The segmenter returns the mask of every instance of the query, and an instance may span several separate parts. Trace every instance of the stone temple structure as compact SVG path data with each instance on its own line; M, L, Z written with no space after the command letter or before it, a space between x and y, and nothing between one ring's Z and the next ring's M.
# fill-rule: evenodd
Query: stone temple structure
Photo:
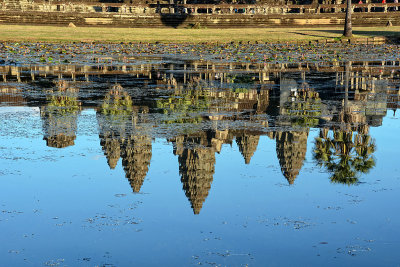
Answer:
M346 6L344 0L243 0L149 0L145 1L121 0L48 0L44 1L34 0L0 0L0 21L12 24L28 24L88 26L136 27L184 27L191 28L212 27L216 28L241 27L323 26L332 25L343 25ZM354 12L353 19L353 25L359 26L400 25L400 5L393 0L388 0L384 3L372 0L355 1L352 6Z

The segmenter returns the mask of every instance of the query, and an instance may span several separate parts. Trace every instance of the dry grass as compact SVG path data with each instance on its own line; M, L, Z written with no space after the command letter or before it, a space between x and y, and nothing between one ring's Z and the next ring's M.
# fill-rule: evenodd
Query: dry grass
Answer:
M64 42L94 41L105 42L155 42L176 43L189 42L193 43L206 42L254 41L275 42L283 42L287 41L292 42L301 42L313 40L340 37L342 34L342 27L316 28L252 28L240 29L236 28L228 29L176 29L164 28L160 29L146 28L113 28L91 27L79 27L75 28L48 26L0 25L0 41L23 41ZM352 29L355 37L366 37L381 36L400 37L400 27L388 27L356 28Z

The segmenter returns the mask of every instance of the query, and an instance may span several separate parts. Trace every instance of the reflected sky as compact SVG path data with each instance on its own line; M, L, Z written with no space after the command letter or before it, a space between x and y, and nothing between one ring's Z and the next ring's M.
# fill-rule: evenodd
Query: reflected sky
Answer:
M400 177L397 168L397 135L400 125L395 113L399 104L399 72L392 62L353 63L346 65L334 64L321 70L314 67L284 64L252 69L233 64L221 68L201 62L176 62L178 63L137 65L113 68L76 66L34 67L10 67L1 84L0 102L0 189L1 195L0 232L6 242L0 244L1 259L7 265L80 265L87 266L116 265L247 265L396 265L400 219L396 212Z

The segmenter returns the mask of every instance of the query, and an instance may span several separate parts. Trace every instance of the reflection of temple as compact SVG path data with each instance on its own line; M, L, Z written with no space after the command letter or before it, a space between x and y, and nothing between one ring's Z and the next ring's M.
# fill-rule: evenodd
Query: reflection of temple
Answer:
M215 156L214 152L210 149L202 148L192 150L184 149L179 157L179 168L181 176L181 181L183 184L183 189L191 204L194 213L199 214L204 202L207 197L210 190L214 172Z
M115 168L120 157L122 157L122 164L129 182L134 192L139 192L142 185L147 174L152 154L152 149L151 138L146 130L139 124L144 122L141 115L148 113L148 108L144 107L134 106L131 98L127 92L119 85L115 85L108 92L100 108L97 113L97 117L100 131L100 143L102 147L108 163L111 169Z
M209 131L199 131L194 134L182 135L169 140L173 143L174 150L174 154L178 155L179 169L182 184L186 195L191 204L194 213L199 214L202 208L203 204L209 193L213 179L215 160L215 154L220 152L223 144L231 144L234 137L245 160L246 165L250 163L251 158L256 150L259 139L259 134L243 130L238 131L234 130L211 130Z
M77 119L80 108L80 104L77 97L78 89L69 86L67 82L63 81L59 81L57 91L50 90L47 98L48 102L46 106L41 108L41 116L43 120L44 139L48 147L62 148L73 145L76 137L77 123Z
M276 151L282 173L291 185L299 174L306 156L308 134L309 128L318 124L318 119L321 114L321 100L318 93L311 89L305 81L300 85L293 79L280 78L279 104L276 109L276 119L274 123L276 126L284 128L289 127L295 128L295 130L280 130L269 133L269 137L276 140Z
M289 184L293 184L301 169L305 158L307 149L307 145L308 131L304 132L277 132L275 137L276 139L276 149L277 155L282 172L286 179L288 180Z
M111 169L115 169L121 154L121 148L122 140L125 134L125 121L129 120L132 112L132 103L131 99L121 86L115 84L106 95L100 109L97 111L97 118L99 126L99 133L100 143L102 147L108 163Z
M396 113L396 110L400 108L400 90L397 90L397 93L395 90L391 90L388 96L388 101L387 106L388 110L389 108L393 110L393 114L395 117Z
M149 169L152 153L152 139L148 128L144 124L145 120L145 116L148 112L148 107L141 107L135 106L132 115L131 120L127 121L126 131L121 153L122 159L122 164L127 178L132 188L133 192L138 193L140 190Z
M203 204L209 193L213 179L215 160L215 152L219 153L223 144L228 144L232 143L233 136L226 130L222 131L218 130L206 131L208 132L203 131L193 134L178 136L169 140L173 143L174 151L174 155L178 155L179 169L181 180L185 194L191 204L194 214L199 214L202 208Z
M7 86L0 86L0 104L4 104L8 106L24 106L26 103L25 99L23 98L21 90L15 87Z
M127 138L123 145L122 164L127 177L132 188L134 193L138 193L140 190L148 171L152 155L152 150L151 137L144 135L134 135L134 134Z
M276 151L283 176L292 184L298 175L305 159L309 128L321 128L321 136L329 137L340 150L345 150L351 146L361 150L369 146L361 146L355 141L339 140L342 136L369 139L369 127L380 126L388 109L396 110L399 106L400 92L398 86L398 74L372 64L354 62L350 69L339 63L322 67L317 64L293 64L209 63L205 61L182 63L141 64L129 66L52 66L31 68L0 66L0 70L5 69L0 95L0 102L4 105L40 105L46 141L50 147L65 147L74 143L78 115L81 105L86 108L96 108L100 142L110 168L114 169L122 157L122 166L134 192L139 192L149 169L152 153L152 138L166 138L172 142L178 159L181 179L185 193L196 215L200 212L211 187L215 166L215 154L220 152L224 144L232 144L234 139L246 164L250 164L262 135L267 135L276 141ZM49 84L60 79L71 79L76 89L61 81L57 90L49 91L44 102L37 90L47 90ZM344 69L349 69L349 88L345 89L343 85L345 80ZM121 85L109 87L110 77L117 77ZM327 143L320 143L320 151L324 148Z
M244 131L241 135L237 136L236 137L236 142L239 148L239 150L243 156L244 159L246 164L249 164L251 159L257 148L260 136L259 135L247 134Z
M109 135L102 133L100 136L100 143L103 149L105 155L107 159L107 162L110 168L113 169L115 168L117 164L121 154L120 147L121 146L119 138L115 136Z
M178 155L179 169L183 186L186 196L191 204L194 214L199 214L202 208L203 204L209 193L213 179L215 160L215 148L209 146L208 138L206 133L203 133L198 136L181 136L172 140L174 147L174 154ZM192 143L194 147L189 147Z

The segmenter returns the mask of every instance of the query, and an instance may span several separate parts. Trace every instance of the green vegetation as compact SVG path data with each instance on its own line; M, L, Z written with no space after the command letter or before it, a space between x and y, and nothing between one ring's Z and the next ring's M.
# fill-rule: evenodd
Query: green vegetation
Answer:
M293 126L308 127L313 127L318 125L321 112L321 100L318 93L308 89L300 90L297 92L297 96L292 95L291 97L295 101L290 101L286 102L284 106L286 114L291 117L291 122Z
M77 113L80 109L80 104L78 100L77 95L76 89L68 86L67 82L61 80L58 85L58 90L54 91L49 89L47 98L48 102L46 106L46 111L49 116L56 115L70 114Z
M55 113L59 114L70 113L74 113L78 111L80 109L78 101L76 97L64 96L54 96L54 95L50 97L49 102L49 103L46 107L50 114L54 114Z
M115 85L106 95L101 107L101 112L106 115L128 115L132 113L133 111L133 103L131 97L123 89L120 85Z
M241 88L241 87L239 88L232 88L232 91L235 93L248 93L249 91L249 89L245 88Z
M250 88L254 87L255 77L251 74L229 74L227 77L227 82L232 92L237 93L248 93Z
M305 42L315 40L339 38L342 34L343 27L309 28L251 28L244 30L239 28L223 29L182 29L160 28L113 28L91 27L79 27L75 28L54 26L36 26L14 25L0 25L0 41L37 42L78 42L82 41L87 42L151 42L180 43L187 42L191 43L210 42L220 42L225 43L233 41L237 42L241 41L245 42L249 41L276 42ZM392 27L373 27L367 28L353 27L353 34L354 38L360 38L380 36L391 37L400 37L400 26Z
M183 92L177 92L173 95L166 99L160 99L156 101L157 108L162 109L165 115L170 115L168 120L164 122L168 124L175 123L198 123L202 121L202 117L198 115L194 117L192 114L198 113L203 111L207 111L210 104L207 96L207 92L200 90L186 90Z
M254 75L250 74L251 75L245 74L229 74L227 77L227 81L228 83L237 84L253 84L255 80L255 79Z

